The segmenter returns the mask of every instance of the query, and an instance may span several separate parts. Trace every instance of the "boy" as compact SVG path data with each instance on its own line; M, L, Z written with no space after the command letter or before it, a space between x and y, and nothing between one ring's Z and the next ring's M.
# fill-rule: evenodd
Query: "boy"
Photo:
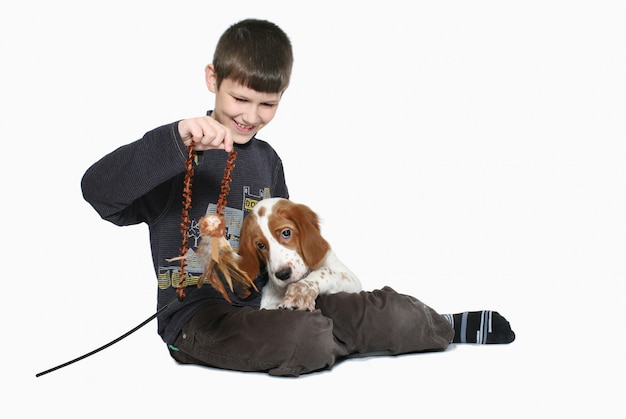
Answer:
M179 255L182 239L180 228L187 147L192 145L197 154L193 182L193 204L190 209L190 250L187 254L187 281L197 280L203 269L192 256L198 245L198 220L208 212L215 212L228 152L235 149L237 156L224 215L228 226L227 236L233 248L237 248L239 228L247 210L264 197L289 197L281 159L269 144L257 138L256 134L274 118L282 95L289 85L293 59L290 40L280 28L268 21L249 19L233 24L219 39L212 62L205 69L206 85L215 96L215 106L207 115L167 124L146 133L143 138L115 150L89 168L82 180L83 196L103 218L118 225L145 223L149 226L153 262L158 280L158 308L176 301L179 263L166 261ZM397 293L388 287L370 292L319 296L316 311L259 310L260 291L243 299L232 293L230 305L212 286L187 287L183 301L164 311L158 318L158 331L175 361L242 371L265 371L272 375L295 376L332 367L338 359L358 354L384 353L389 354L444 350L450 342L509 343L515 339L507 320L495 312L468 312L442 316L415 298ZM267 278L261 274L254 282L261 290Z

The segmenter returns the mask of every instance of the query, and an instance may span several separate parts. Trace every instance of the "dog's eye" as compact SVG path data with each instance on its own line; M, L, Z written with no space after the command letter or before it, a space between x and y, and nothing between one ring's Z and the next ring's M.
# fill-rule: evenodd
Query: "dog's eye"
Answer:
M289 229L285 229L281 231L281 238L285 239L286 240L290 238L291 236L291 230Z
M257 242L257 244L256 244L258 249L261 250L266 250L266 248L265 244L261 242Z

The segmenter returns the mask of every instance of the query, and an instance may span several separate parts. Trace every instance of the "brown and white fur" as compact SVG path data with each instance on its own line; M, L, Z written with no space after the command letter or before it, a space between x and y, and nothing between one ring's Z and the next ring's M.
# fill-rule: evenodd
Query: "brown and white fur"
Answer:
M318 215L307 206L281 198L266 198L256 204L252 212L245 217L240 234L240 245L238 251L242 258L240 266L252 278L256 277L263 266L267 268L269 279L262 291L261 308L270 309L280 308L311 311L315 309L315 301L318 295L342 292L359 292L362 288L359 279L338 258L327 241L321 235Z

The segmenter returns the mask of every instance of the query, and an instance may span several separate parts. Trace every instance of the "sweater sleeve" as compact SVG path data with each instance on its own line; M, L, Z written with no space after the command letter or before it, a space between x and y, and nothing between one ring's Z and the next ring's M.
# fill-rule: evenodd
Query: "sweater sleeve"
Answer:
M116 149L92 165L86 172L80 182L84 198L98 213L102 218L120 226L149 222L160 214L167 204L171 182L176 177L184 174L187 151L178 133L178 123L176 122L149 131L140 139Z

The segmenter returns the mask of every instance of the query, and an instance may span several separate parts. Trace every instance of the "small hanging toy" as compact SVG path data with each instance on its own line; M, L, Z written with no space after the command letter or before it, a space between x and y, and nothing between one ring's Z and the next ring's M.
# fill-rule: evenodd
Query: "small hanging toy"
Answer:
M249 296L252 289L257 290L253 280L243 271L239 267L240 256L234 251L225 237L226 233L226 225L223 210L226 204L226 197L230 190L231 174L237 154L234 149L229 154L221 186L221 190L217 205L216 213L203 216L199 221L201 241L197 249L197 255L201 264L206 266L196 285L200 288L207 280L227 301L232 302L227 292L226 287L240 297L245 298ZM193 162L195 155L193 146L189 146L184 183L181 231L183 238L179 256L168 261L180 260L179 276L180 280L177 292L180 301L185 297L186 276L185 272L188 243L188 230L191 221L188 214L191 204L191 192L192 178L194 173Z

